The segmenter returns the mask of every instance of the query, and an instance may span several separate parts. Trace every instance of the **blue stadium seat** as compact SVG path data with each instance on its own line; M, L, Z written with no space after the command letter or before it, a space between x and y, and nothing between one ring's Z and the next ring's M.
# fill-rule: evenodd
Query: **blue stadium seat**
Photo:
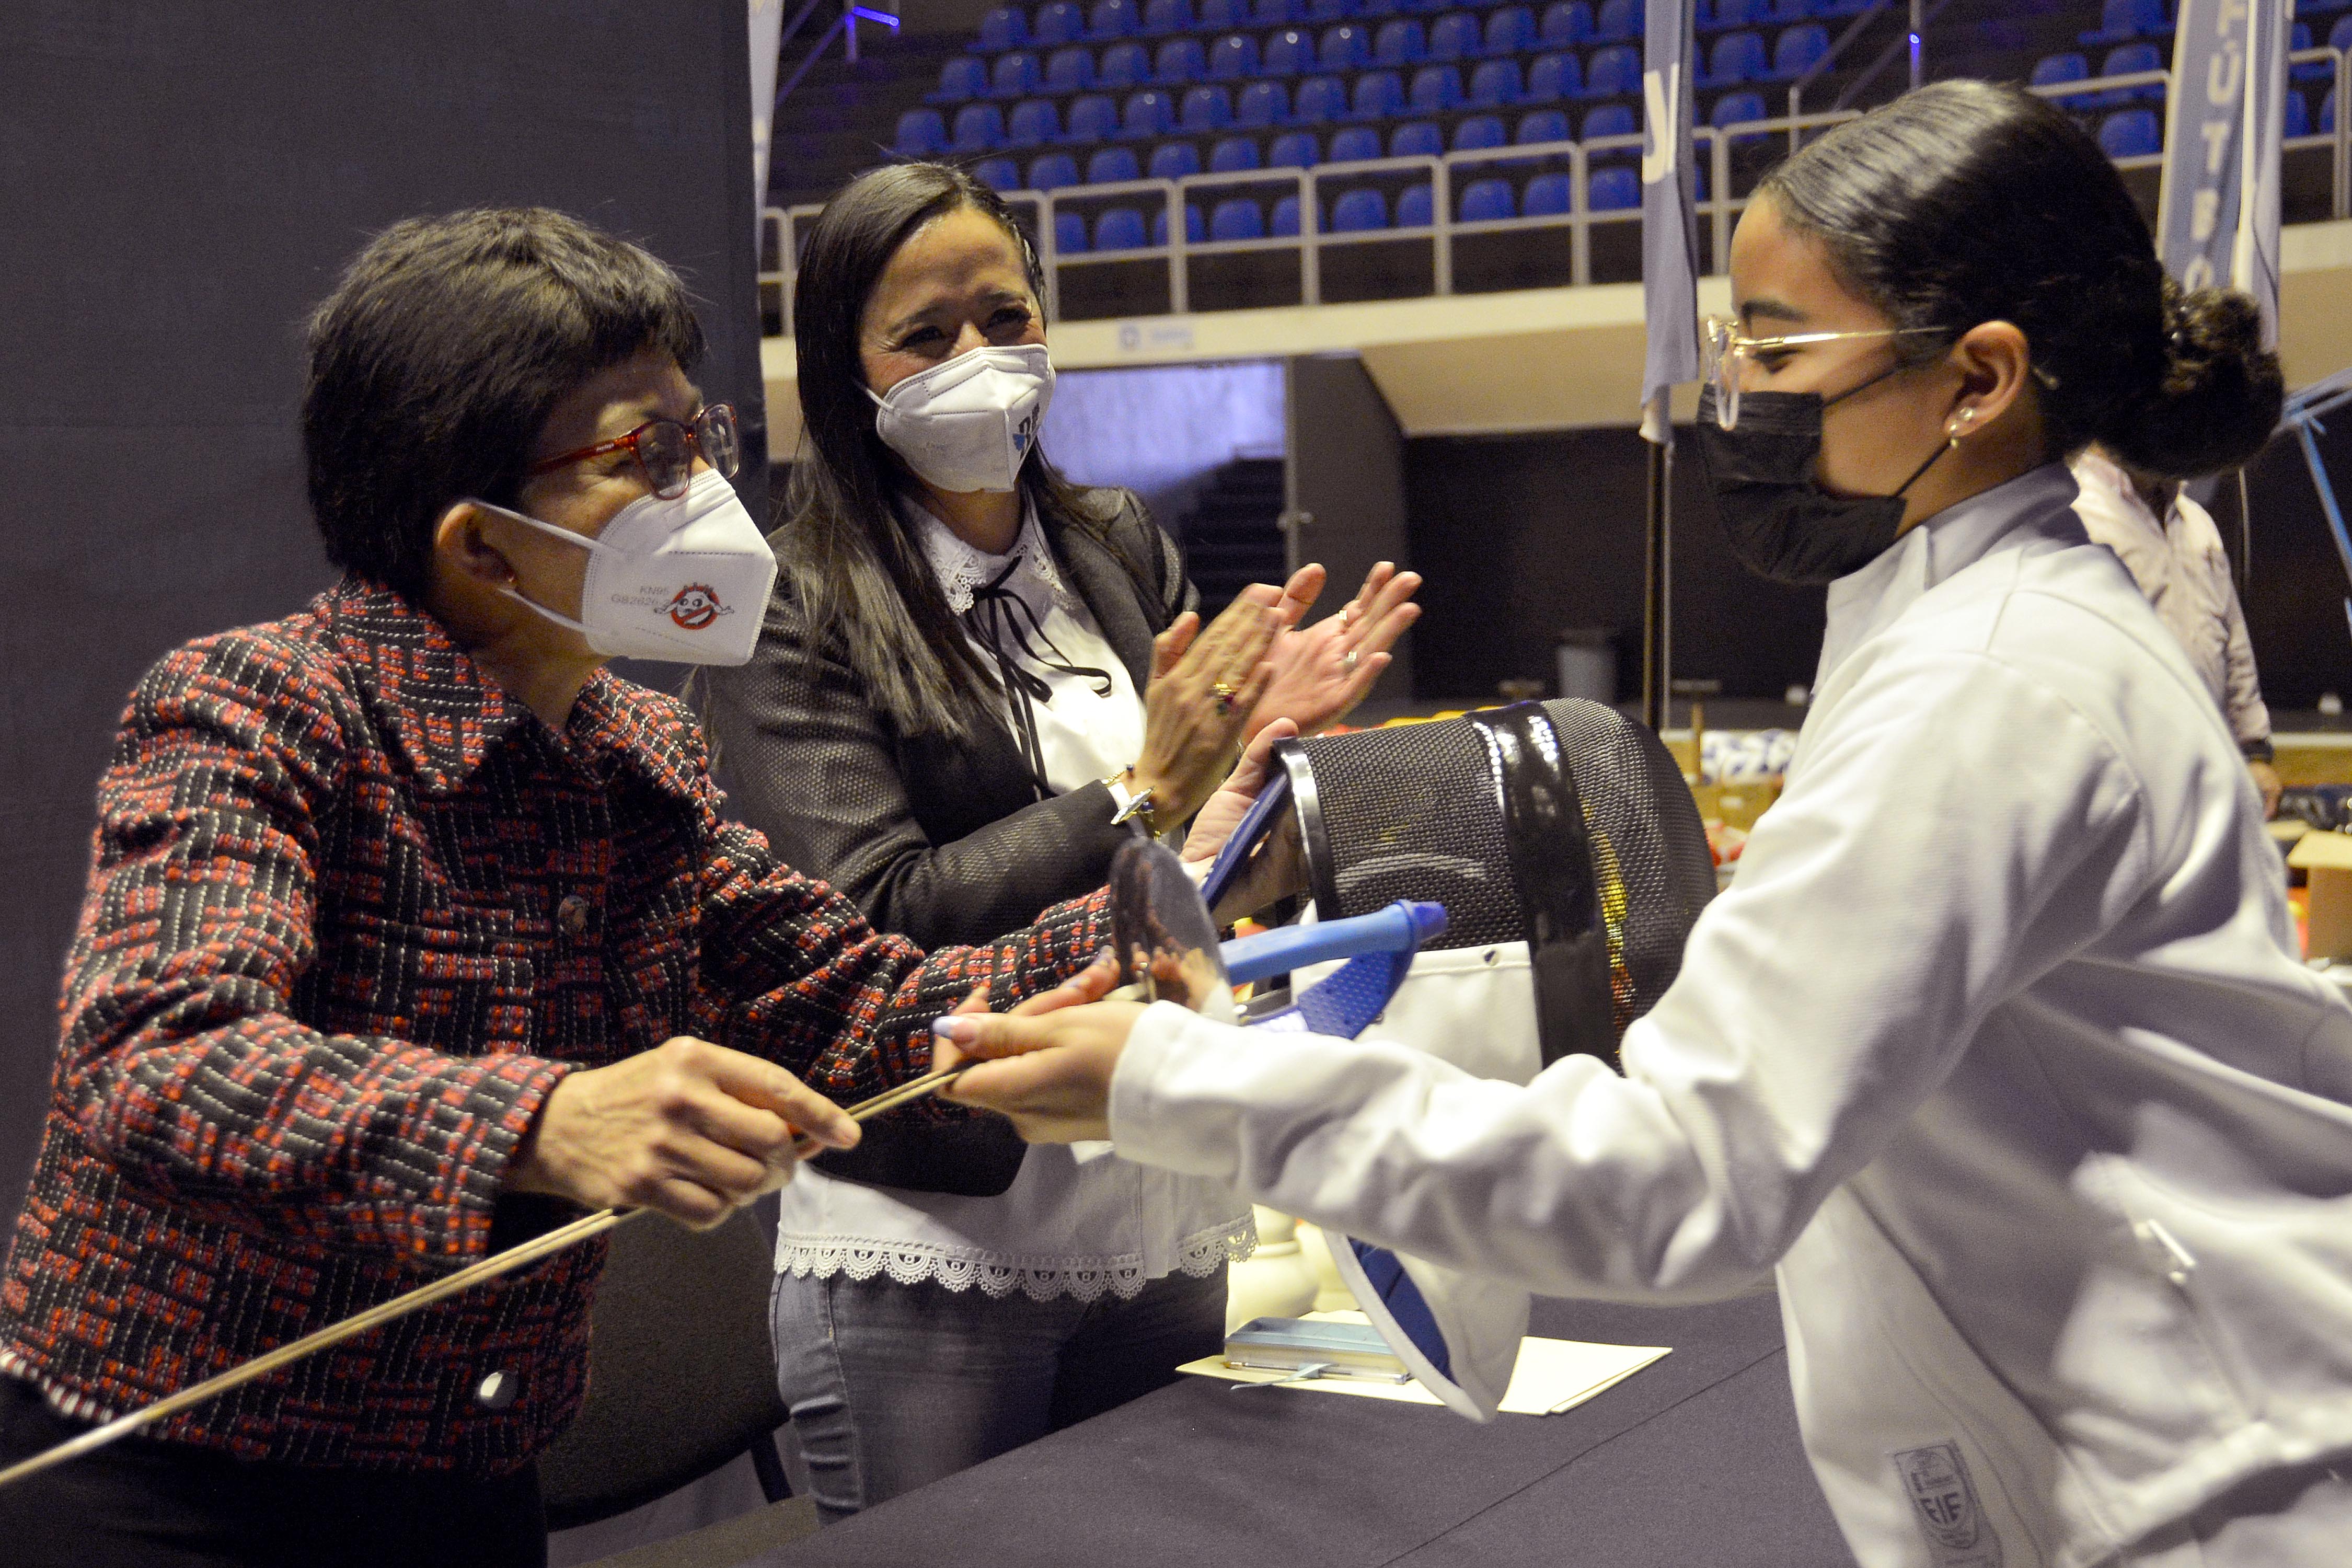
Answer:
M1354 89L1351 117L1360 120L1383 120L1402 115L1405 110L1405 97L1401 79L1394 70L1374 70L1360 76Z
M1717 128L1764 119L1768 113L1761 95L1751 91L1727 93L1717 100L1710 113L1708 122ZM1761 140L1767 132L1750 132L1733 138L1736 143L1747 143Z
M1372 62L1371 36L1366 28L1352 25L1342 25L1327 28L1320 37L1318 53L1318 68L1328 72L1351 71L1368 68Z
M1595 108L1587 112L1583 123L1581 139L1588 141L1597 137L1629 135L1637 130L1633 110L1623 104L1611 104Z
M1602 0L1598 10L1594 35L1597 41L1615 43L1641 37L1645 24L1641 0Z
M1089 15L1088 37L1095 41L1101 42L1131 37L1139 30L1140 18L1135 0L1097 0Z
M2352 47L2352 16L2338 19L2331 28L2326 46L2331 49L2340 51Z
M1210 222L1210 234L1214 242L1228 242L1260 239L1265 237L1264 215L1256 201L1245 197L1226 199L1218 202L1213 211Z
M1197 204L1186 203L1184 208L1187 244L1199 244L1204 242L1207 237L1207 226L1202 209ZM1164 247L1170 243L1167 212L1164 205L1155 210L1152 220L1152 242L1155 247Z
M1318 124L1340 120L1346 116L1349 107L1346 86L1338 77L1318 76L1300 82L1294 96L1291 118L1295 123Z
M1557 110L1536 110L1522 115L1518 121L1514 138L1515 144L1525 145L1566 142L1572 139L1567 117L1563 111Z
M1093 238L1096 251L1106 251L1143 248L1147 242L1148 226L1142 211L1129 207L1114 207L1103 211L1097 219Z
M1076 212L1065 210L1055 212L1054 227L1055 247L1058 252L1065 254L1085 253L1088 247L1088 237L1084 216Z
M1230 126L1233 120L1233 106L1228 89L1221 85L1204 85L1192 88L1184 94L1180 106L1179 126L1183 132L1199 134L1221 131Z
M1568 48L1591 41L1594 36L1594 22L1588 0L1554 0L1543 12L1538 35L1540 45L1547 48Z
M2079 42L2088 45L2118 43L2136 38L2165 36L2172 31L2164 13L2163 0L2105 0L2099 30L2081 34Z
M893 151L903 157L919 159L934 157L948 149L948 133L943 117L934 109L914 109L899 115L893 142Z
M1045 90L1056 93L1074 93L1087 90L1096 83L1096 66L1094 50L1083 46L1071 46L1057 50L1047 59L1045 79Z
M1049 191L1077 185L1079 179L1075 161L1069 154L1057 153L1041 155L1030 163L1025 188L1040 191Z
M2310 134L2309 115L2307 105L2301 92L2291 89L2284 95L2283 106L2283 137L2290 140Z
M1758 26L1761 24L1764 7L1759 0L1717 0L1711 8L1702 0L1695 22L1696 30L1702 33Z
M1158 89L1147 89L1131 94L1126 101L1119 135L1125 139L1154 139L1170 134L1175 127L1175 107L1170 94Z
M1580 97L1585 89L1580 58L1575 53L1549 53L1538 57L1529 66L1524 97L1528 102L1548 102Z
M1480 63L1473 72L1468 88L1467 103L1471 108L1486 109L1513 106L1522 100L1523 88L1518 63L1516 59L1495 59Z
M987 87L987 68L982 60L970 57L950 58L942 63L938 89L927 96L929 102L945 104L960 103L984 94Z
M2347 8L2347 5L2352 5L2352 0L2297 0L2294 9L2294 15L2299 17L2315 16Z
M2104 78L2164 69L2165 62L2155 43L2139 42L2119 46L2108 51L2102 63L2099 74ZM2117 108L2135 101L2161 101L2165 91L2159 83L2141 87L2114 90L2098 95L2100 108Z
M1250 129L1266 129L1285 124L1289 119L1288 93L1282 83L1272 81L1255 81L1243 88L1236 103L1234 124Z
M1020 47L1028 41L1027 18L1018 8L998 5L983 15L974 42L969 47L973 52L992 54Z
M1299 204L1297 196L1294 195L1278 198L1272 210L1268 224L1268 235L1273 237L1294 237L1300 234Z
M1453 12L1438 18L1430 32L1428 58L1435 61L1457 61L1478 55L1483 37L1476 17L1465 12Z
M1819 14L1812 0L1773 0L1763 9L1759 20L1766 25L1783 26L1801 24L1812 19Z
M1297 18L1307 23L1320 24L1345 21L1354 15L1353 0L1307 0Z
M1619 44L1601 48L1592 55L1587 64L1585 92L1586 97L1612 97L1639 93L1642 71L1640 55L1629 45Z
M1386 199L1380 191L1368 189L1348 191L1338 198L1332 208L1331 230L1336 233L1354 233L1384 230L1390 226Z
M1458 123L1453 136L1452 150L1458 153L1500 147L1507 144L1507 138L1501 117L1489 114L1468 117Z
M1434 205L1432 187L1427 182L1407 187L1397 197L1393 226L1398 228L1426 228L1433 225Z
M1107 95L1091 94L1076 99L1070 104L1066 118L1066 139L1074 143L1086 143L1110 138L1117 133L1119 121L1118 105Z
M2290 64L2289 74L2293 79L2305 82L2327 79L2333 76L2333 66L2329 61L2321 60ZM2307 50L2315 46L2308 23L2298 22L2294 25L2290 43L2291 53Z
M2098 141L2102 151L2111 158L2118 160L2158 153L2161 149L2160 131L2156 112L2151 110L2142 108L2118 110L2108 114L2098 127Z
M1196 27L1201 31L1222 32L1241 28L1248 25L1249 7L1245 0L1199 0L1196 21Z
M1573 189L1570 177L1564 174L1545 174L1529 180L1524 194L1522 215L1528 216L1563 216L1571 214L1573 203Z
M1258 143L1254 137L1233 136L1217 140L1212 150L1209 169L1212 174L1236 173L1255 170L1262 166Z
M1516 203L1512 188L1507 180L1490 177L1474 180L1465 186L1460 196L1458 213L1460 221L1466 223L1486 222L1508 219L1517 216Z
M1728 87L1765 79L1770 71L1761 35L1749 31L1725 34L1715 40L1709 58L1709 69L1700 75L1695 84L1700 90Z
M1267 168L1310 168L1320 161L1320 150L1318 139L1311 132L1297 131L1283 133L1274 139L1268 150L1266 163Z
M1295 28L1286 28L1268 36L1264 47L1260 68L1263 73L1271 76L1290 76L1301 74L1312 68L1314 61L1313 41L1308 34Z
M1133 148L1116 146L1098 150L1090 156L1087 168L1086 183L1089 184L1106 184L1136 180L1141 177L1137 157Z
M1244 79L1257 74L1259 64L1259 51L1255 39L1244 34L1229 34L1218 39L1210 48L1208 75L1212 80L1227 81Z
M1772 57L1771 80L1792 81L1820 63L1827 56L1830 41L1825 28L1819 24L1810 23L1785 28L1775 42Z
M1162 86L1184 86L1202 79L1206 74L1206 52L1200 40L1190 37L1169 39L1159 47L1155 58L1154 79Z
M1154 149L1149 168L1150 178L1177 180L1200 174L1202 167L1198 149L1190 142L1170 142Z
M1278 27L1286 26L1296 19L1297 7L1289 0L1254 0L1250 16L1250 25L1262 27Z
M1442 155L1444 150L1442 132L1436 124L1427 121L1412 121L1398 126L1391 134L1389 152L1391 157L1431 157Z
M1004 144L1004 130L1002 108L992 103L969 104L957 111L950 151L961 155L994 152Z
M1595 169L1591 172L1588 189L1591 210L1597 212L1637 209L1641 203L1639 181L1634 168L1621 165Z
M1150 54L1141 44L1129 41L1114 44L1101 51L1097 70L1098 84L1108 89L1124 90L1144 86L1151 80L1151 63Z
M996 59L992 72L990 93L992 97L1006 100L1024 98L1039 90L1043 81L1042 71L1036 55L1022 49L1003 55Z
M1333 135L1328 150L1328 161L1332 163L1363 162L1380 158L1382 154L1379 132L1368 126L1353 126L1338 132Z
M1505 57L1534 49L1537 40L1534 15L1525 5L1507 5L1490 13L1484 29L1484 52L1490 57Z
M1158 36L1192 31L1196 24L1191 0L1149 0L1145 9L1142 31L1146 36Z
M1030 42L1041 49L1062 47L1079 41L1086 33L1085 14L1076 0L1052 0L1037 9Z
M2065 52L2042 58L2035 62L2030 77L2031 84L2037 86L2047 86L2086 79L2089 74L2085 58L2078 52ZM2059 97L2050 100L2060 108L2085 107L2081 95L2072 97Z
M1376 35L1374 58L1381 66L1400 68L1420 64L1426 58L1426 39L1423 23L1411 19L1398 19L1382 23Z
M971 168L971 175L982 184L998 191L1014 190L1021 187L1021 172L1012 159L1002 157L993 157L981 161Z
M1017 149L1032 149L1062 140L1062 129L1058 109L1050 100L1026 100L1014 106L1007 121L1006 145Z
M1409 96L1409 107L1415 113L1446 113L1458 109L1464 100L1459 68L1450 64L1423 66L1414 73Z

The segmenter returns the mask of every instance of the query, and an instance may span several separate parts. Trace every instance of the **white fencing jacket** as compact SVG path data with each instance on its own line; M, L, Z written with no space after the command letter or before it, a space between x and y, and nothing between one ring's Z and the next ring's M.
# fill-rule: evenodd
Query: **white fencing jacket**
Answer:
M1783 797L1758 826L1735 882L1697 921L1678 983L1624 1037L1622 1079L1591 1058L1563 1059L1524 1087L1475 1078L1405 1046L1244 1033L1155 1005L1134 1031L1112 1085L1111 1131L1124 1158L1233 1180L1265 1205L1368 1239L1548 1293L1627 1300L1696 1300L1741 1289L1777 1266L1798 1408L1815 1470L1857 1556L1874 1568L2015 1568L2128 1562L2131 1543L2256 1472L2352 1448L2352 1007L2297 961L2278 858L2234 742L2202 684L2111 552L2087 543L2065 468L2053 464L1950 509L1832 588L1820 682Z

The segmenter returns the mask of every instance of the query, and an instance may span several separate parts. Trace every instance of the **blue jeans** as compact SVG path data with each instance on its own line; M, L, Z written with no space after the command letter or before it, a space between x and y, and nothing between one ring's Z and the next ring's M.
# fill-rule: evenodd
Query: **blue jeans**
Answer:
M813 1500L827 1523L1094 1415L1173 1381L1181 1363L1213 1353L1223 1345L1227 1277L1222 1266L1207 1278L1173 1275L1151 1281L1131 1300L1107 1294L1089 1304L1066 1297L1040 1302L1018 1293L993 1299L976 1288L954 1292L936 1283L777 1275L771 1301L780 1389L807 1463Z

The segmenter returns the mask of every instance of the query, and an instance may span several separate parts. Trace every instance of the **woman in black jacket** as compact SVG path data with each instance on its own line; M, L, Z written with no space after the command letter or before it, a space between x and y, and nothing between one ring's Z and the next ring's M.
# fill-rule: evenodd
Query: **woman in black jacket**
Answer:
M866 174L838 194L811 230L793 310L805 437L793 474L791 520L772 537L782 567L758 650L749 666L710 674L706 715L738 805L793 862L830 879L883 928L929 942L995 934L1103 881L1115 849L1137 829L1169 834L1201 809L1247 742L1328 725L1361 698L1411 619L1417 578L1379 567L1342 614L1298 630L1324 574L1308 567L1282 590L1255 587L1203 631L1178 549L1129 492L1073 487L1034 447L1051 388L1035 259L1000 199L958 170L904 163ZM1220 1184L1143 1171L1093 1151L1032 1151L992 1121L950 1143L896 1142L876 1122L856 1152L785 1194L774 1316L781 1379L825 1516L835 1519L1145 1392L1223 1342L1224 1263L1252 1244L1247 1205Z

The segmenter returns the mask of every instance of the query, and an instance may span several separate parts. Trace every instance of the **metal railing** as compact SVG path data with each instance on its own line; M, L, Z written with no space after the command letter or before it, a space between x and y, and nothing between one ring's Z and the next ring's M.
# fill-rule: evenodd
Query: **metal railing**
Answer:
M1463 236L1566 229L1570 287L1591 282L1591 240L1596 228L1640 222L1640 206L1594 210L1589 189L1596 158L1640 151L1644 138L1637 133L1293 168L1285 167L1006 193L1006 201L1034 215L1034 236L1046 282L1048 315L1058 319L1064 269L1143 260L1166 261L1170 314L1191 310L1190 262L1196 258L1274 252L1297 253L1300 302L1322 304L1325 252L1369 244L1422 241L1432 246L1432 295L1454 293L1454 242ZM1735 145L1783 136L1795 148L1806 133L1860 117L1863 110L1845 108L1693 129L1695 149L1706 158L1707 196L1696 206L1708 231L1717 271L1727 255L1732 228L1750 197L1731 194ZM1573 196L1568 212L1465 222L1456 216L1456 191L1482 166L1565 162ZM1431 190L1429 224L1336 232L1323 223L1325 184L1355 187L1424 176ZM1186 211L1223 191L1287 192L1298 204L1298 233L1228 240L1191 238ZM1059 213L1066 206L1097 207L1123 196L1138 198L1147 221L1155 207L1165 226L1165 242L1117 249L1061 252L1056 242ZM783 334L791 333L800 227L822 210L816 204L761 211L760 283L779 290ZM2352 116L2339 111L2330 131L2285 141L2288 151L2326 148L2331 151L2331 216L2352 216ZM2069 100L2156 85L2170 90L2170 72L2157 70L2028 88L2040 96ZM2289 56L2293 64L2329 62L2340 107L2352 67L2352 52L2313 47ZM2160 154L2118 159L2120 169L2145 168L2160 163Z

